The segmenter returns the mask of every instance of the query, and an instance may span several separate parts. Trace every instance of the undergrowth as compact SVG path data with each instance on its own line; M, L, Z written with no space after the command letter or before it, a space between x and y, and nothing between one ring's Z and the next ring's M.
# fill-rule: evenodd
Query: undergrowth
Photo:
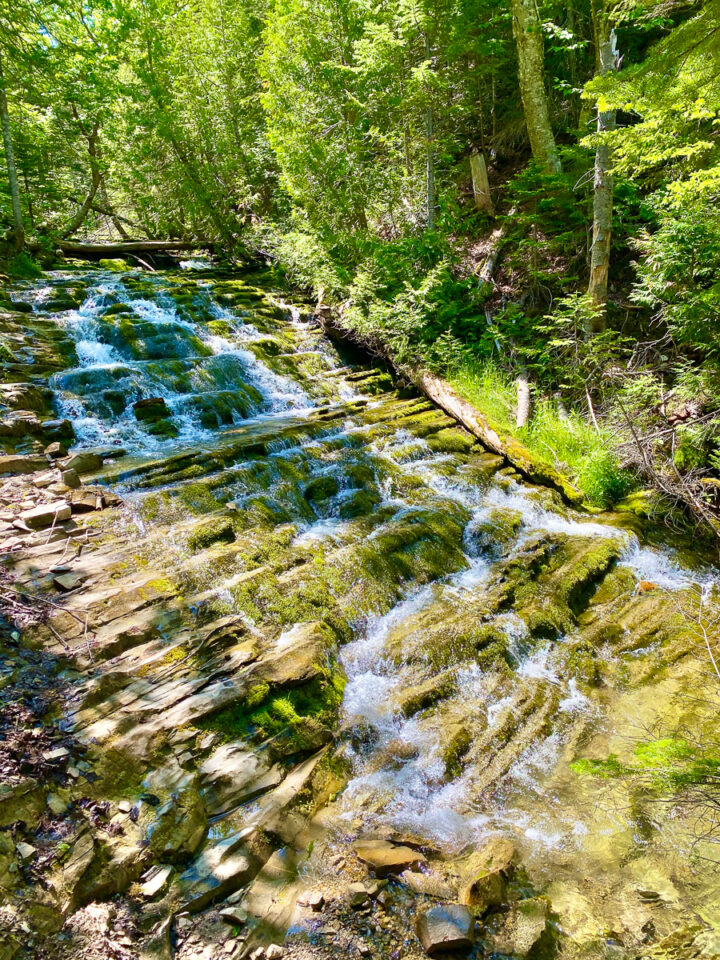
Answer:
M516 385L513 379L493 363L465 360L450 376L451 382L460 393L487 416L498 428L520 440L532 454L551 463L568 476L594 507L609 508L633 489L634 483L632 474L622 469L612 447L612 441L607 432L596 428L573 410L562 416L552 401L540 400L535 405L531 419L526 427L517 430L514 425L516 402Z

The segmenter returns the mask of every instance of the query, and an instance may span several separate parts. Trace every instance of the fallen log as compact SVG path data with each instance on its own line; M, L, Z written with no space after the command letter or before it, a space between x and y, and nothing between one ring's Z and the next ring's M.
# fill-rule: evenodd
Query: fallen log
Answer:
M53 245L63 253L81 257L95 258L100 257L122 257L126 255L138 253L170 253L214 248L214 242L202 241L170 241L152 240L99 243L88 243L60 240ZM36 242L29 242L27 245L30 250L38 250L41 246Z
M480 440L483 445L492 452L502 456L527 480L557 490L568 504L578 506L583 502L583 496L563 475L550 464L536 457L514 438L502 433L476 408L463 398L444 380L426 371L408 374L413 383L433 402Z
M330 337L338 341L354 344L373 356L378 357L390 363L400 375L410 382L430 400L477 438L490 451L502 457L528 481L557 490L567 504L577 507L583 505L583 495L555 467L532 454L522 443L498 429L485 415L456 392L448 382L426 370L416 370L396 364L386 346L377 338L365 338L343 325L336 311L323 305L317 308L316 315L324 332Z

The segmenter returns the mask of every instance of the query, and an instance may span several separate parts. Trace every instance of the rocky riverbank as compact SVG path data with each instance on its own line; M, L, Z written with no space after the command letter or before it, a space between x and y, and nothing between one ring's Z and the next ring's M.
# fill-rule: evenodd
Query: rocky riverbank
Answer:
M706 661L698 656L701 634L712 622L715 575L630 518L576 514L552 489L534 487L423 397L397 390L388 374L335 351L305 308L289 308L267 278L185 269L154 275L106 268L69 270L12 290L4 302L0 548L4 555L0 709L0 876L4 956L65 958L236 957L418 957L442 954L548 957L687 957L720 955L718 882L707 810L668 801L636 777L583 776L581 768L613 758L630 769L639 741L714 735Z

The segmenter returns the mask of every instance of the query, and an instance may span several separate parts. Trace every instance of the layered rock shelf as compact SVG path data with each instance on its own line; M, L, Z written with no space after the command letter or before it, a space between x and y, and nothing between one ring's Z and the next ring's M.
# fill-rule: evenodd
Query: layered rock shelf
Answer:
M666 801L636 777L606 773L632 769L638 740L712 734L713 717L703 710L707 668L695 654L715 603L715 575L660 531L616 515L583 515L549 487L535 487L423 395L326 339L307 305L289 307L269 276L181 269L149 275L117 265L114 270L78 267L11 289L0 314L4 382L0 391L0 549L3 553L0 636L0 958L286 958L462 956L604 958L713 956L720 904L708 813Z

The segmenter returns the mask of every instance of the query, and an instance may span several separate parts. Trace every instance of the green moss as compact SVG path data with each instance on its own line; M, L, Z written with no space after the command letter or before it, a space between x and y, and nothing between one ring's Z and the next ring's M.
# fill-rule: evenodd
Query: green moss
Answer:
M345 677L334 664L329 664L314 678L301 686L286 690L273 692L267 683L256 684L251 690L243 703L221 711L201 723L202 728L220 731L228 740L250 736L262 740L276 738L275 751L284 756L315 749L332 738L336 725L345 685Z
M445 766L445 775L448 780L456 779L462 772L462 761L472 744L472 735L469 729L462 724L456 724L446 732L444 740L446 744L443 754L443 759Z
M523 524L523 515L520 511L504 508L495 508L489 514L486 520L476 525L472 531L473 539L481 549L497 554L501 553L514 542Z
M144 664L137 669L137 676L142 677L150 675L156 671L180 662L186 659L189 654L189 649L181 644L168 651L162 659Z
M232 519L223 517L221 518L213 518L195 529L188 537L188 546L190 550L195 551L203 550L216 543L232 543L236 540L235 525Z
M161 436L171 438L177 437L179 432L177 427L170 418L164 418L150 422L146 422L144 426L148 433L154 436Z
M194 515L201 515L217 511L223 504L213 494L207 481L184 484L175 494L178 500Z
M381 499L379 494L375 492L369 492L362 490L355 490L339 504L339 514L341 519L348 520L371 514Z

